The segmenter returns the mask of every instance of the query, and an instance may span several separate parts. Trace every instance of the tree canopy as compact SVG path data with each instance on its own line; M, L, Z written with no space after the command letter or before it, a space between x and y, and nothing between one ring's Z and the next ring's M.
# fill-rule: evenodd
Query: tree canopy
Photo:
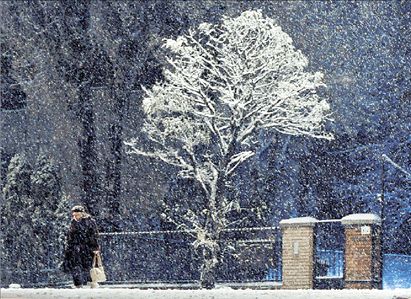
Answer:
M143 129L153 144L153 150L143 150L135 140L127 143L131 148L130 152L159 159L178 168L180 177L196 180L201 187L206 199L205 209L186 209L182 216L179 212L178 219L167 217L176 225L198 230L196 246L203 245L213 253L206 255L211 257L204 267L211 271L216 263L216 245L221 231L231 224L228 216L231 211L240 209L239 203L226 196L226 189L231 187L230 180L240 165L256 154L259 144L258 133L262 130L273 130L290 135L305 135L317 138L332 139L332 135L325 130L326 121L330 119L330 105L316 92L323 84L321 72L307 72L308 59L293 46L291 38L272 19L265 17L258 11L247 11L234 18L225 18L218 24L201 23L197 28L175 39L166 39L164 46L170 51L167 57L168 65L164 70L164 79L145 91L143 106L146 117Z

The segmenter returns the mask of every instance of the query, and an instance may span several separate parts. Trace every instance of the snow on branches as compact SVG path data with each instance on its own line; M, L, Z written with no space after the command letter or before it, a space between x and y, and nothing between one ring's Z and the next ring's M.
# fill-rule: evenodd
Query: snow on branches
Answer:
M330 105L315 92L322 84L323 74L304 71L308 64L307 58L292 45L292 40L271 18L266 18L258 11L247 11L235 18L226 18L218 25L205 23L174 40L169 38L164 45L170 52L167 58L168 66L164 70L164 80L145 90L143 106L146 116L143 130L152 142L154 150L150 152L141 149L142 145L133 140L127 143L133 153L159 159L178 168L180 176L197 181L203 190L206 198L206 206L197 211L180 209L177 216L172 207L165 207L168 212L167 219L180 227L197 230L196 246L203 246L205 256L202 277L210 277L218 254L218 242L221 230L239 221L230 222L228 215L231 211L239 209L239 203L227 198L225 190L230 184L230 179L241 164L255 155L258 145L258 130L272 130L291 135L305 135L317 138L331 139L332 135L325 131L324 126L330 115Z
M156 83L150 90L144 89L146 95L142 105L146 114L145 133L158 146L155 151L150 153L140 150L135 142L128 142L134 153L155 157L180 168L182 176L194 178L200 182L208 195L213 191L211 185L219 176L230 176L239 165L254 155L258 141L256 132L261 129L269 129L292 135L306 135L318 138L332 139L332 135L324 131L324 125L330 116L330 105L316 93L317 88L323 85L321 72L312 73L305 71L309 60L292 45L292 40L271 18L265 18L260 11L247 11L235 18L224 18L221 24L216 25L205 23L174 40L169 38L164 45L171 52L167 59L169 66L164 71L165 81ZM205 152L198 149L205 146L210 150Z

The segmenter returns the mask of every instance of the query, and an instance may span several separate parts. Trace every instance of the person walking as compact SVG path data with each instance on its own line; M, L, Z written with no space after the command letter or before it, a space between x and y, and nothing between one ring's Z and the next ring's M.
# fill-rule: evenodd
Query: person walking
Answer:
M98 230L96 222L86 211L84 207L76 204L71 210L72 214L72 221L66 236L66 240L64 254L63 271L72 275L74 287L79 288L89 284L93 288L98 287L97 283L91 281L90 270L92 268L93 258L95 254L99 254L100 248L98 241Z

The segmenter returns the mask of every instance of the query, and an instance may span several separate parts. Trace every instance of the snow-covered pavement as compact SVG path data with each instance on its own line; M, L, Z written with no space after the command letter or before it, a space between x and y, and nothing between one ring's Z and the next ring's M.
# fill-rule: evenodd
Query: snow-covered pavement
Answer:
M1 299L124 299L208 299L406 299L411 299L411 289L383 290L252 290L248 289L244 290L235 290L228 288L209 290L152 290L103 288L95 289L50 289L46 288L40 289L25 289L1 289Z

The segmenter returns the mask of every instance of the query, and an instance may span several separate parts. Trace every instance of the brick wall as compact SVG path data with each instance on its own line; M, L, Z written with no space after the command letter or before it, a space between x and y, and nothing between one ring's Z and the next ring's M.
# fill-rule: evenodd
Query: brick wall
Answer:
M380 218L372 214L353 214L342 218L341 221L345 228L345 261L344 284L345 288L367 289L376 288L382 288L381 242ZM282 277L283 277L282 289L312 289L314 284L314 227L318 220L311 217L302 217L280 221L280 225L282 229L283 239L282 257L283 269Z
M345 230L346 245L345 252L345 284L346 288L368 288L369 283L366 282L371 281L372 276L371 269L372 257L371 253L372 247L372 239L371 234L367 235L361 235L361 227L357 226L355 227L350 227Z
M294 224L282 224L283 236L283 250L282 254L283 272L283 282L282 289L313 289L313 255L314 251L313 244L313 230L314 226L310 223L306 226L304 223Z
M363 289L382 288L382 275L381 252L380 231L380 227L376 225L367 224L365 225L347 225L345 228L345 236L346 240L345 251L345 288L354 289Z

